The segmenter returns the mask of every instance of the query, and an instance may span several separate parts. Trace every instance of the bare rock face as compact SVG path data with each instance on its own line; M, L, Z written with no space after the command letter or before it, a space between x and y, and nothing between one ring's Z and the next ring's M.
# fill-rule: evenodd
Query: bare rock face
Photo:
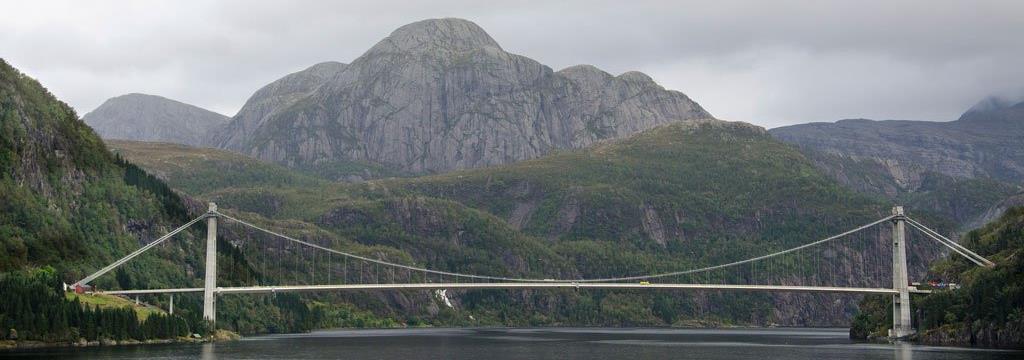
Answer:
M102 138L111 139L169 142L203 147L207 142L207 136L213 130L226 124L230 118L223 115L194 106L158 96L134 93L109 99L96 109L83 116L82 120L92 127Z
M996 99L986 99L963 114L958 120L949 122L903 121L842 120L834 123L811 123L771 129L771 134L780 139L806 148L861 160L871 160L886 168L890 177L904 190L913 191L920 185L923 173L934 172L957 178L990 178L1020 184L1024 178L1024 102L1014 104Z
M242 143L269 118L278 110L287 108L307 96L326 82L345 69L347 65L339 62L324 62L312 66L304 70L290 74L261 88L252 95L226 128L218 132L211 140L211 144L220 144L225 147L236 148Z
M575 66L557 72L529 58L505 52L485 31L472 22L456 19L425 20L403 26L348 65L336 67L339 71L307 91L292 92L282 101L267 101L263 90L254 95L216 142L218 146L291 166L317 167L343 160L376 163L409 172L443 172L457 169L481 167L539 157L556 149L581 148L600 140L620 138L666 123L712 117L683 93L663 89L648 77L636 71L614 76L590 66Z

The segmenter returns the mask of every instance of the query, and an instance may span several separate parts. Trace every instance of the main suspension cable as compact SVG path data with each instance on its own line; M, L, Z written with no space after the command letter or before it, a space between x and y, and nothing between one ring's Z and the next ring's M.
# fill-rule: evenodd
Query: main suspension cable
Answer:
M270 230L220 212L213 212L217 215L268 234L310 247L337 254L381 265L434 274L476 279L516 282L550 282L567 283L608 282L642 280L682 275L704 272L753 262L766 259L796 251L834 240L866 229L892 219L895 215L891 215L848 231L813 242L792 248L765 255L729 263L687 270L645 275L618 277L583 279L546 279L493 276L469 274L429 269L421 267L407 265L371 258L329 248L294 238L278 232Z

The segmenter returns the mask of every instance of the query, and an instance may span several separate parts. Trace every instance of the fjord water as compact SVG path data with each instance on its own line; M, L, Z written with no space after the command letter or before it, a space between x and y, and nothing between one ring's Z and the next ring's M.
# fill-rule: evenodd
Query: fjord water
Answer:
M845 329L640 329L576 328L507 329L473 329L332 330L301 334L251 337L235 342L195 345L160 345L75 349L62 349L17 353L0 353L0 357L119 359L303 359L318 358L341 359L483 359L491 360L514 359L858 359L1016 359L1024 357L1024 352L925 346L905 344L868 344L849 341Z

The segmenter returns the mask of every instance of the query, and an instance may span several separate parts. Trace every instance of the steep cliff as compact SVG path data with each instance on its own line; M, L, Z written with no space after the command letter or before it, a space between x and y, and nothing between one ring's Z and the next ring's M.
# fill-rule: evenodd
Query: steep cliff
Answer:
M213 130L225 125L229 118L223 115L194 106L158 96L134 93L120 96L109 99L96 109L83 116L82 120L91 126L103 138L114 139L167 142L199 146L207 144L209 135Z
M222 129L222 133L211 139L212 144L223 143L234 147L248 138L279 110L285 109L307 96L345 69L348 65L338 62L324 62L312 66L301 71L290 74L265 86L254 93L247 101L226 128Z
M664 89L647 76L633 71L615 77L591 66L577 66L556 72L534 60L504 51L483 29L471 22L452 18L419 21L399 28L349 64L307 92L295 92L289 101L265 102L265 94L257 93L232 121L224 134L216 140L218 145L263 159L298 167L330 167L337 162L352 161L373 163L408 172L438 172L508 163L541 156L557 149L585 147L603 139L621 138L665 123L712 117L683 93Z

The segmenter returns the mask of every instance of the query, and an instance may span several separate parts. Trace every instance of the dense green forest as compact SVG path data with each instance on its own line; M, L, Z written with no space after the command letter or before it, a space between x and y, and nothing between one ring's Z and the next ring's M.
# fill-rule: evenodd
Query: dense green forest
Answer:
M1009 210L997 220L967 234L961 243L997 264L992 268L981 268L961 257L955 255L934 265L928 276L937 281L959 284L960 289L937 289L932 294L915 296L912 300L915 320L919 340L927 343L947 345L961 345L995 347L1024 347L1024 256L1024 206ZM851 323L851 337L864 339L873 336L885 336L885 332L891 325L891 300L887 297L867 297L860 304L860 312Z
M62 290L61 281L53 268L17 271L0 274L0 329L0 339L45 341L50 342L67 342L109 340L139 340L164 339L187 336L193 333L206 333L205 322L197 321L189 322L181 316L174 315L152 314L141 321L132 308L104 308L82 304L76 299L68 300Z

